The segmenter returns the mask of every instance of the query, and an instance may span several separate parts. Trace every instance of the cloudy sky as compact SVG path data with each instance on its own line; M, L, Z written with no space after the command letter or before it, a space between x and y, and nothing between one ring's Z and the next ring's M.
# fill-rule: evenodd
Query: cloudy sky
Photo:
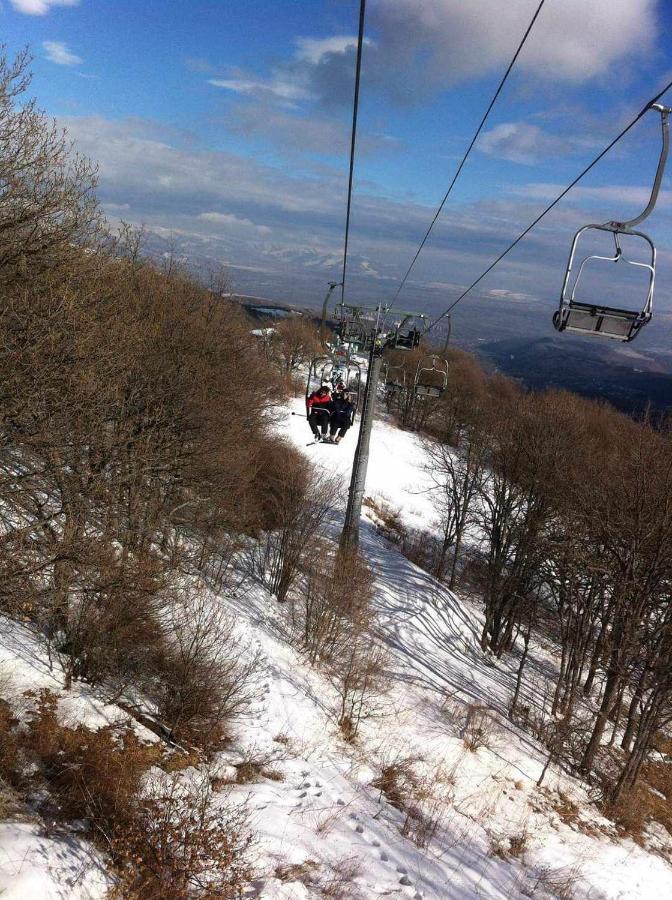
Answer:
M338 278L341 259L358 0L0 0L0 32L11 53L28 43L34 56L32 90L42 107L64 123L82 151L100 162L100 196L109 217L141 224L195 257L216 259L228 265L232 284L243 292L304 302L317 301L329 280ZM667 0L547 0L537 24L444 213L403 294L403 306L437 310L448 304L672 76L672 4ZM369 0L351 245L352 297L390 299L539 0ZM571 232L583 222L628 218L645 203L659 148L659 120L652 112L525 243L484 282L476 302L490 304L489 330L516 305L526 307L533 330L544 328L559 291ZM646 227L660 245L659 309L672 311L672 169L658 208Z

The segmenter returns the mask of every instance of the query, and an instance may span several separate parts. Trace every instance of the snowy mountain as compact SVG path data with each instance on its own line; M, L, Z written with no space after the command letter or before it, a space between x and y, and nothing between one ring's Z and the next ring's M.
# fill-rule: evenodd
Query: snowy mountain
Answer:
M368 504L362 528L363 555L373 570L376 631L385 653L385 689L364 719L356 740L348 743L337 723L338 690L323 671L312 666L291 640L290 612L257 583L242 580L235 592L217 595L201 584L202 596L235 617L237 632L249 655L258 659L256 699L225 750L205 766L197 761L178 776L186 784L208 772L217 805L219 785L226 785L227 800L246 804L254 833L254 882L245 895L275 900L327 897L490 898L546 897L641 898L672 896L672 838L662 829L648 833L643 845L619 836L617 828L594 809L587 787L551 764L541 788L536 786L548 757L542 746L508 720L505 712L515 683L516 657L499 661L480 652L478 640L483 618L477 599L453 593L399 553L382 532L381 510L394 510L407 526L428 528L435 517L422 442L381 415L375 424L367 488ZM24 818L0 825L0 893L7 900L32 897L87 898L104 897L113 880L102 854L87 843L86 832L46 831L39 821ZM11 689L4 691L17 718L29 719L41 688L55 694L59 722L97 729L128 720L140 741L153 745L161 738L113 702L109 703L81 683L66 692L53 662L22 625L4 619L0 633L0 673ZM276 428L315 465L315 472L348 479L355 439L351 432L342 445L312 445L300 398L280 410ZM526 682L524 704L535 707L556 660L548 648L537 648L534 677ZM341 502L332 510L331 535L336 538L343 509Z

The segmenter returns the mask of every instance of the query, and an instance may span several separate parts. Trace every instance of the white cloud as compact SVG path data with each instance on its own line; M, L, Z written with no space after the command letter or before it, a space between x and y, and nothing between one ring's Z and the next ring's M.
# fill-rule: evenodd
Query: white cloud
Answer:
M537 0L506 2L499 0L481 0L477 2L447 2L443 0L373 0L370 23L378 30L382 67L390 73L415 67L421 84L440 87L499 69L509 61L537 5ZM579 83L604 73L627 57L649 53L654 45L657 27L656 0L560 0L543 8L517 63L518 68L549 79Z
M258 225L246 218L242 218L230 213L208 212L198 214L198 219L218 226L252 229L258 233L264 235L269 235L272 231L270 227L263 225Z
M646 186L620 185L608 185L599 187L575 187L569 196L570 201L584 201L592 205L596 202L607 205L645 207L650 197L651 188ZM542 183L531 183L517 189L515 193L532 199L549 200L555 197L565 188L564 184ZM672 190L662 190L659 195L656 208L667 208L672 206Z
M46 53L46 58L50 61L58 65L71 66L79 65L83 62L82 58L71 52L66 43L55 41L44 41L42 45Z
M297 58L307 61L314 65L319 64L327 54L343 54L357 46L357 37L353 35L344 36L333 36L321 39L305 38L298 38L296 42L297 46ZM368 47L372 43L369 39L365 38L364 42Z
M289 173L256 159L186 144L160 124L140 120L112 121L97 117L72 117L63 121L80 150L100 162L99 196L108 209L131 223L143 224L158 234L179 235L179 251L195 259L204 257L267 274L243 283L262 297L284 284L293 298L320 299L325 282L339 274L343 221L343 175L314 177L302 172ZM552 189L542 185L525 194L505 196L446 210L419 261L408 292L429 288L439 294L443 309L447 296L470 282L540 210L536 192ZM400 278L434 209L409 200L394 199L372 189L358 194L350 271L359 297L383 296L379 286ZM571 201L555 211L491 275L483 289L504 289L517 296L515 309L523 309L521 295L554 296L566 264L567 247L575 228L596 217ZM672 283L672 271L666 279L661 253L661 286ZM622 207L606 208L604 219ZM417 294L417 303L424 305L424 295Z
M562 155L569 150L567 142L545 132L537 126L524 123L501 123L483 134L478 143L478 149L485 154L517 163L528 164L534 164L546 157Z
M209 78L210 85L239 93L263 98L271 96L287 102L314 99L322 94L319 73L324 73L333 90L334 77L339 82L343 80L340 70L345 64L347 68L348 95L351 91L352 69L350 58L355 51L357 43L357 36L338 35L319 39L301 37L296 39L296 49L291 59L273 69L268 77L240 71L231 72L226 78ZM364 39L367 46L373 43L368 39Z
M309 97L308 91L300 84L289 79L277 76L267 79L240 76L227 79L209 79L208 84L238 93L252 95L260 95L269 94L284 100L294 100L305 99Z
M266 100L239 105L231 114L227 123L230 130L254 139L270 140L278 147L292 155L298 153L312 153L329 156L343 156L348 152L350 143L350 125L340 117L316 114L298 115L287 111ZM374 152L379 154L393 152L399 149L399 141L388 135L363 131L358 140L358 153L365 154Z
M363 61L367 90L382 92L401 105L420 103L430 93L449 88L465 80L503 72L522 36L538 3L534 0L371 0L369 30L376 40L368 39ZM660 0L559 0L544 6L517 63L517 72L556 82L580 84L610 72L630 60L647 60L655 51ZM283 62L275 65L268 75L250 71L227 72L223 77L212 78L210 84L242 94L274 98L287 103L314 99L329 107L351 103L356 37L346 33L321 38L297 37L294 52Z
M63 6L75 6L79 5L80 0L11 0L12 4L17 11L28 15L39 16L46 15L52 7Z

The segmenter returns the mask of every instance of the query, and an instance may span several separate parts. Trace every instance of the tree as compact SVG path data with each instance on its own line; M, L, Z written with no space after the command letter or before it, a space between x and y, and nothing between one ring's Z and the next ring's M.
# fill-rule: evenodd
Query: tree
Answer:
M47 276L67 264L72 246L95 247L101 231L101 221L95 196L95 169L87 160L74 152L64 133L37 108L34 100L23 101L23 96L30 83L28 54L24 51L11 63L3 51L0 55L0 285L7 286L30 277Z
M428 461L427 467L435 486L432 497L439 516L440 546L433 573L440 581L447 577L449 589L454 589L458 564L466 530L474 520L474 502L482 487L487 457L487 447L482 430L478 425L461 429L458 450L453 449L444 442L428 439L423 442Z
M321 352L321 347L318 332L312 322L301 316L291 316L280 321L274 330L271 344L274 358L282 374L289 376L313 357Z

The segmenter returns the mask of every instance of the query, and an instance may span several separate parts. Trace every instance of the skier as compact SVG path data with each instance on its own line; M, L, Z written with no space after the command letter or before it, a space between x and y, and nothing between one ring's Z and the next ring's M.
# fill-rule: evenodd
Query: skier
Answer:
M331 406L332 413L330 423L330 437L333 442L338 444L345 435L347 431L352 424L354 416L354 408L347 393L344 384L339 384L334 394Z
M306 402L307 412L307 419L316 441L326 440L328 436L329 421L331 412L331 405L332 403L330 386L325 383L308 397Z

